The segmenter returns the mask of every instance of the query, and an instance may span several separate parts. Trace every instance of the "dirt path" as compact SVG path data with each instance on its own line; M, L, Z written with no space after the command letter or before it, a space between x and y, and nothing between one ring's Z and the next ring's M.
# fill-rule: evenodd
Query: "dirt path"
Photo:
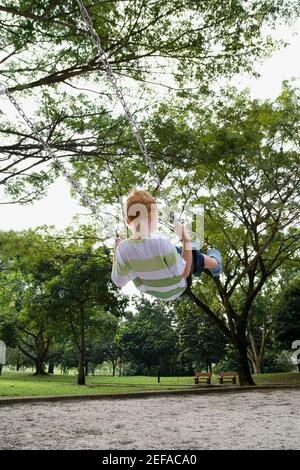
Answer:
M300 449L300 390L277 390L275 391L261 391L246 393L166 397L141 399L90 401L55 403L26 404L0 407L0 449L181 449Z

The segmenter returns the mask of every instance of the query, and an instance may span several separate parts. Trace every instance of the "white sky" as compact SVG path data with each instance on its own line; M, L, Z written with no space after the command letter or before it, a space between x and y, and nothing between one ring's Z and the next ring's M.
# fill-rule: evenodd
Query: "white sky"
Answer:
M52 186L49 190L47 196L42 200L28 206L12 205L0 205L0 230L6 230L10 229L19 230L42 225L54 225L59 229L68 226L71 222L74 215L78 212L86 213L86 209L80 208L76 201L70 197L68 184L63 178L59 178ZM238 76L230 82L240 88L249 87L252 97L264 99L269 98L274 99L280 92L282 80L294 78L300 78L300 63L299 59L300 45L300 18L292 30L285 28L277 28L276 37L287 39L290 44L287 48L278 51L262 65L257 65L257 70L261 76L258 80L247 75ZM14 115L11 109L4 106L3 99L0 95L0 104L1 108L7 110L8 115L13 118ZM0 200L3 200L1 193Z

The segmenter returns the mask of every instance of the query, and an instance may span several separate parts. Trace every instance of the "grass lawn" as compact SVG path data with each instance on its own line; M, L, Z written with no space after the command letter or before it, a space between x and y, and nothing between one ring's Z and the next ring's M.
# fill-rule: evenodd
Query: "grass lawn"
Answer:
M300 385L300 374L299 372L293 373L289 372L287 373L270 373L266 374L254 375L254 379L257 385L273 384Z
M175 378L177 377L163 378L161 384L157 384L157 377L115 377L91 376L87 378L85 386L77 386L75 375L49 375L38 377L29 373L4 371L0 377L0 396L37 396L60 395L115 393L162 389L165 390L176 388L176 384L180 390L185 383L188 386L193 384L193 379L185 377Z
M124 377L91 376L87 377L87 383L84 387L76 385L76 377L72 375L48 375L41 377L36 377L29 373L19 372L13 372L4 370L0 378L0 396L38 396L61 395L116 393L151 390L170 390L194 387L194 382L193 377L161 377L161 383L157 384L157 378L144 376ZM254 376L257 385L274 384L300 384L300 373L277 373L275 374L263 374ZM213 375L213 383L218 383L218 377Z

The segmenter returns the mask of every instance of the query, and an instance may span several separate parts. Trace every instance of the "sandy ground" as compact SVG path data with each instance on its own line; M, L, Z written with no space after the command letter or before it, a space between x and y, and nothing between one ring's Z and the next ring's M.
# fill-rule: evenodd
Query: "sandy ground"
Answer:
M276 391L260 391L247 393L181 396L119 400L114 400L27 404L0 407L0 449L147 449L288 449L300 449L300 390L278 390Z

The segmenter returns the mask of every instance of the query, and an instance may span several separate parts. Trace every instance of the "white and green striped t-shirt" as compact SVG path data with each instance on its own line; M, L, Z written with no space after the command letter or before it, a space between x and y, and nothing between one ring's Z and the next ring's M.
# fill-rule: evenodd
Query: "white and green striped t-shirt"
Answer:
M140 239L141 240L125 239L120 242L116 250L116 258L112 272L112 280L117 286L122 287L132 280L139 291L167 301L176 299L183 293L186 288L186 279L181 277L185 267L185 260L177 253L176 249L169 240L159 235L152 234L150 238Z

